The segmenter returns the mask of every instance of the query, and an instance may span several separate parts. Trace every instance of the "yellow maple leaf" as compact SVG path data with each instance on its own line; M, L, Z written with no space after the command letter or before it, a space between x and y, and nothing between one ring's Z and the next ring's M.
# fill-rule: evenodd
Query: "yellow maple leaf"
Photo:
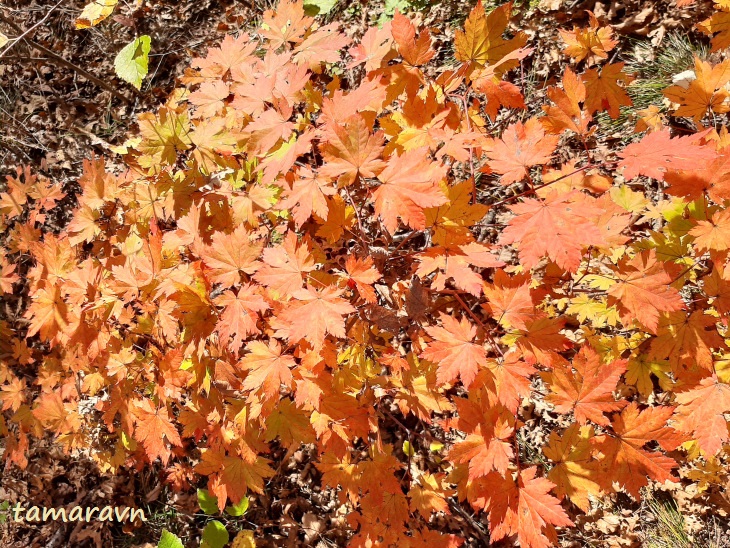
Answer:
M567 496L575 505L587 512L590 507L590 496L598 497L601 491L599 484L591 478L597 478L597 462L592 459L591 452L590 439L593 435L593 427L589 426L580 427L577 423L573 423L560 437L556 431L551 432L548 444L543 447L543 452L546 457L555 463L548 474L548 479L555 483L555 492L559 497Z
M684 117L691 117L697 124L707 115L709 111L720 114L730 111L730 105L726 102L730 94L724 87L730 80L730 59L713 66L699 58L695 58L695 79L686 84L680 84L669 87L664 91L664 95L673 102L679 105L674 115Z
M77 29L86 29L94 26L106 19L114 10L119 0L94 0L85 5L82 12L76 20L75 24Z
M518 49L524 47L527 41L527 36L520 31L512 40L506 40L502 36L509 22L512 6L509 2L493 10L490 14L486 15L482 2L479 0L467 19L463 31L457 31L454 38L455 52L456 58L460 61L473 63L480 67L494 64ZM499 68L500 76L518 64L517 59L502 64Z
M441 186L449 199L449 202L443 205L425 210L426 220L426 226L432 229L432 239L435 244L444 246L465 244L473 240L473 236L469 228L482 219L488 210L487 206L480 204L471 204L471 184L468 180L448 188L445 184Z

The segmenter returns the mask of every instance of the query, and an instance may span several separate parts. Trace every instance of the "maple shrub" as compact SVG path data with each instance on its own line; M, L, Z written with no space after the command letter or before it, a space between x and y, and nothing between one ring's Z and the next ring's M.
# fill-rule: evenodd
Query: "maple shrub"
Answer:
M570 67L547 88L543 115L527 117L521 88L503 78L530 54L523 32L505 38L511 7L475 7L451 44L399 14L355 43L334 24L321 25L305 15L301 1L283 0L254 33L228 38L193 62L163 107L138 117L139 130L115 150L115 164L97 156L85 162L71 222L58 234L47 221L65 194L52 182L20 168L0 196L4 248L0 257L0 292L7 294L26 283L29 297L24 319L0 321L0 427L7 461L25 468L30 439L51 432L66 450L91 456L105 472L160 463L173 490L206 485L221 507L263 490L280 470L272 452L309 446L321 486L336 491L352 533L350 545L459 546L469 535L439 531L433 519L468 504L494 541L504 538L534 548L557 543L556 527L566 527L603 498L621 491L638 500L650 482L697 482L704 491L722 467L730 399L730 355L725 338L730 307L730 137L725 129L700 124L727 110L728 61L716 66L698 59L694 82L665 90L679 116L699 131L673 138L658 107L643 110L633 143L616 148L598 147L596 113L617 117L630 100L625 66L607 59L617 40L597 22L561 32ZM556 153L560 141L575 143L570 157Z

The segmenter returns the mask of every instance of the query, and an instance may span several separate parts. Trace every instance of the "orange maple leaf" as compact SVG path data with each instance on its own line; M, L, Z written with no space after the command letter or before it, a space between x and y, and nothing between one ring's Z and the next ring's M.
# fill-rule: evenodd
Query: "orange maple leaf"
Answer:
M15 272L16 266L12 263L8 262L4 253L1 249L0 252L0 294L5 293L13 293L12 285L21 279Z
M32 414L36 419L42 423L44 427L59 434L66 434L77 432L81 427L81 417L74 409L71 403L64 402L61 396L57 393L43 394L39 399L39 404L33 409Z
M698 221L696 226L689 231L689 235L695 238L694 243L701 254L707 251L725 251L730 249L730 210L721 210L714 213L710 221Z
M697 166L714 159L718 155L711 147L698 145L698 142L707 132L671 139L671 132L667 129L646 134L639 142L630 144L622 151L617 154L621 159L617 167L624 168L624 177L628 180L633 179L640 175L644 175L662 181L668 170L694 170Z
M719 64L714 66L696 57L695 62L695 79L686 85L674 85L664 90L664 95L673 102L680 105L673 115L680 117L684 116L692 118L698 124L710 111L719 114L728 112L730 108L726 101L730 94L724 87L730 80L730 60L726 60Z
M384 134L381 132L371 133L371 127L359 113L340 123L327 123L324 127L325 143L323 147L325 162L320 170L320 174L330 177L338 177L338 183L339 187L351 185L359 177L373 178L380 174L386 164L380 157L383 151Z
M338 494L338 499L342 502L346 501L344 495L355 505L359 500L360 484L361 471L359 465L351 461L351 454L349 451L340 456L332 452L325 452L315 465L322 474L321 483L334 489L339 489Z
M634 130L635 133L645 132L646 131L651 132L660 131L665 128L666 120L661 111L660 107L655 105L651 105L644 109L639 109L636 113L638 117Z
M609 422L604 413L621 410L626 404L626 400L616 401L613 392L621 375L626 371L627 360L616 360L605 365L596 351L590 345L584 345L572 361L572 370L565 368L557 368L544 375L552 393L545 399L555 406L556 411L562 414L573 412L577 422L584 425L589 419L600 426L608 426Z
M526 322L526 328L516 333L514 343L516 347L523 355L527 363L531 365L538 363L551 367L566 362L558 353L571 348L571 342L560 332L565 327L565 319L561 317L551 318L543 313L537 313L531 320Z
M347 36L338 31L339 25L336 23L330 23L307 33L304 40L294 48L294 61L301 66L305 66L316 72L320 71L319 65L326 63L337 63L340 59L340 50L346 47L351 43L351 39Z
M291 188L284 191L284 199L277 205L277 209L291 209L293 218L297 227L301 227L314 213L321 218L327 218L329 209L326 197L335 194L336 190L327 178L322 177L321 173L317 174L306 168L301 168Z
M245 339L249 336L261 332L256 324L258 317L257 312L262 312L268 309L269 305L257 291L257 286L250 284L243 284L236 293L228 290L213 300L215 305L225 307L220 316L216 328L222 343L227 344L231 352L238 353Z
M483 290L487 301L481 305L500 325L509 328L526 329L526 322L534 317L535 307L531 294L530 287L531 277L527 274L516 275L511 277L501 269L494 271L493 283L484 284Z
M107 203L113 202L117 199L119 192L119 182L116 176L105 171L105 158L92 156L92 159L85 159L83 163L83 172L78 182L82 189L83 193L79 200L80 204L85 205L92 209L97 210L101 209Z
M220 80L216 80L209 82L203 82L199 89L189 95L188 100L191 104L197 107L195 114L196 117L205 118L211 118L220 112L225 104L224 101L229 97L230 93L229 84Z
M360 294L367 302L372 303L376 302L375 290L371 285L381 278L381 274L374 265L373 259L369 256L361 259L353 255L349 255L345 264L345 269L348 275L348 285L354 285Z
M141 442L148 458L152 461L159 457L163 465L167 465L171 452L165 443L165 439L174 446L182 446L182 441L178 432L171 420L166 406L155 408L149 399L136 400L134 409L135 423L134 438Z
M336 337L345 337L345 316L356 311L350 303L340 297L344 290L329 285L319 290L309 287L292 292L293 301L279 314L279 318L286 326L288 340L294 344L305 338L317 350L321 349L324 344L326 335L330 334Z
M486 477L483 488L488 495L487 505L491 541L497 541L507 536L515 534L521 546L533 548L548 548L557 543L557 535L554 526L572 526L573 522L568 517L557 498L549 494L555 485L544 477L537 477L537 467L533 466L520 471L516 482L509 473L505 478L495 471Z
M25 380L17 377L12 377L7 383L0 386L0 401L2 401L2 412L9 409L14 412L18 410L25 401L25 391L26 387Z
M44 286L37 289L32 297L32 301L26 313L26 317L30 319L27 336L31 337L37 333L46 341L52 341L69 328L69 310L58 283L49 288Z
M510 206L510 210L517 215L510 219L500 238L499 244L513 244L518 250L521 264L527 268L534 268L543 257L548 257L560 267L571 272L576 272L580 264L584 248L593 245L603 245L603 236L593 220L603 213L591 198L576 190L562 195L551 191L544 200L529 198L520 203Z
M220 81L220 79L227 75L232 68L247 64L247 62L255 51L258 45L256 41L252 40L248 34L243 33L236 38L231 35L226 35L221 43L218 47L208 49L207 56L204 58L197 57L192 60L192 67L199 69L201 77Z
M545 130L553 134L561 135L566 129L585 136L588 132L588 125L593 118L582 110L580 104L586 100L586 86L570 68L566 68L562 82L564 86L562 90L556 87L548 88L547 95L556 106L542 106L546 116L540 120Z
M261 242L255 241L244 225L240 225L232 234L217 232L212 236L212 245L205 247L200 254L204 264L211 269L210 277L213 282L219 283L224 287L231 287L241 282L241 274L253 274L261 265L259 259L263 246Z
M475 296L479 296L482 292L483 278L469 267L492 268L505 265L492 252L489 246L476 242L472 242L464 245L454 246L435 246L418 255L420 262L415 274L422 278L437 270L431 287L438 291L445 289L446 280L452 279L457 287Z
M410 507L412 512L419 512L424 519L429 520L433 512L443 512L450 515L449 505L446 498L454 493L443 485L442 474L431 474L426 472L419 477L418 484L414 486L409 490L408 495L410 502ZM422 547L428 544L421 544Z
M431 37L427 28L416 35L416 29L412 22L397 10L391 22L391 30L393 38L398 47L398 51L403 59L408 65L415 66L424 65L434 57L435 53L431 47Z
M244 135L248 138L247 145L249 153L254 154L263 154L270 150L281 140L286 141L292 134L295 124L289 121L293 111L291 106L285 103L280 102L276 104L281 108L271 108L266 110L244 128Z
M586 90L585 107L588 113L607 111L612 119L618 119L621 106L632 106L633 103L627 93L619 84L619 81L626 85L633 81L634 77L622 71L625 63L616 63L603 66L600 72L596 69L589 69L582 75Z
M263 23L260 30L262 36L268 39L274 51L287 43L298 44L302 42L307 31L312 25L314 18L305 16L303 2L302 0L281 0L275 10L271 9L264 12L263 17Z
M527 36L521 32L517 33L512 39L506 39L502 37L509 23L512 10L512 2L497 7L487 15L481 0L479 0L470 13L464 25L464 31L457 30L454 36L455 55L457 60L473 64L478 68L493 65L505 58L512 57L508 62L502 63L495 75L499 77L519 64L517 56L511 56L518 50L524 47L527 41Z
M405 224L416 230L423 230L427 224L424 209L441 205L449 201L438 184L446 174L446 166L428 159L428 148L422 147L405 152L400 156L391 156L387 166L378 177L382 184L373 191L376 215L380 216L386 229L392 234L398 228L398 217L402 219Z
M246 346L247 353L240 362L241 367L249 372L242 385L244 390L256 390L261 389L265 398L269 399L278 396L282 383L290 389L293 377L291 370L297 364L291 355L282 354L282 348L278 341L271 339L268 344L261 341L251 341Z
M479 368L487 366L486 351L483 345L473 342L477 334L477 329L467 318L463 318L459 321L448 315L441 313L440 317L443 327L435 326L429 326L424 329L433 339L422 353L421 357L438 364L437 379L438 384L445 384L459 377L467 389L476 376Z
M709 456L716 455L724 443L730 440L727 423L724 414L730 412L730 386L721 382L714 376L703 378L698 387L676 394L676 400L679 405L676 409L673 417L677 430L691 435L698 443L701 449Z
M705 34L712 37L711 43L713 52L719 51L730 46L730 12L726 11L717 11L709 18L698 24L697 28Z
M212 476L209 480L209 489L217 495L219 508L222 512L229 498L235 505L251 490L257 493L263 493L264 485L264 479L273 476L275 472L269 465L271 461L265 458L254 454L248 449L243 457L236 455L226 455L212 449L208 449L203 452L200 463L194 467L198 474Z
M614 269L618 282L608 288L608 302L609 306L615 305L624 323L628 325L632 320L637 320L651 332L656 334L660 312L670 312L684 309L684 304L678 291L670 285L679 269L678 265L657 260L655 250L645 250L631 258L624 258Z
M488 475L491 471L496 471L502 474L507 474L510 463L514 453L510 439L514 432L515 417L509 410L499 405L489 408L484 408L482 404L461 398L454 400L459 411L458 428L468 434L466 439L455 444L448 454L449 459L456 464L468 464L469 478L474 479Z
M581 427L576 423L572 423L561 436L555 431L551 432L547 445L543 445L543 454L554 463L548 474L548 478L556 484L555 491L560 498L567 496L577 506L586 512L590 509L589 494L598 497L601 493L601 489L596 479L600 473L597 460L592 457L593 451L590 441L593 436L593 427L587 426Z
M682 311L663 313L659 319L656 338L652 339L649 351L649 358L655 360L669 359L669 363L677 370L682 365L692 366L697 365L706 369L711 370L713 366L712 349L726 349L724 340L717 331L718 318L705 314L700 309L688 315Z
M474 386L480 386L482 378L488 393L514 414L524 398L529 396L531 388L530 377L537 371L534 367L524 362L519 352L510 350L505 356L498 359L489 359L487 364L488 370L478 376Z
M674 408L666 406L650 407L640 411L637 402L631 402L621 413L612 419L613 435L604 435L593 438L591 442L605 455L601 462L601 470L606 473L599 475L599 479L604 483L607 490L612 489L611 483L616 482L637 500L640 495L640 488L648 484L648 478L659 482L679 480L671 473L677 465L676 461L658 451L644 449L645 444L657 440L664 449L671 450L675 448L683 441L674 429L666 426L667 421L671 418Z
M277 246L265 249L263 253L263 260L265 264L253 275L256 281L275 291L281 296L290 294L303 286L304 276L316 269L315 261L311 254L311 250L308 238L299 243L297 236L294 232L288 232L283 242Z
M507 127L500 139L492 138L487 139L483 146L486 155L490 158L488 165L495 172L501 174L500 183L505 186L522 180L527 177L529 167L549 163L558 142L559 137L545 134L544 128L538 118L530 118L526 123L518 122Z
M721 203L725 200L730 198L730 147L722 147L717 152L717 158L696 162L694 167L689 167L689 163L680 170L668 170L665 175L665 181L668 186L666 191L669 195L684 197L694 200L706 194L716 203Z
M609 26L601 27L593 12L588 11L589 17L589 27L584 29L576 27L571 31L559 30L561 37L566 44L564 52L578 63L586 58L588 65L597 63L599 60L608 58L608 52L612 51L618 43L613 37L613 29Z
M708 296L713 298L712 305L720 314L723 321L727 322L728 315L730 315L730 281L722 271L714 267L712 273L702 278L704 293Z
M366 72L381 68L384 62L395 56L393 49L393 41L391 29L391 21L383 23L382 27L371 27L367 30L358 44L350 48L349 52L353 60L347 67L349 69L364 63Z

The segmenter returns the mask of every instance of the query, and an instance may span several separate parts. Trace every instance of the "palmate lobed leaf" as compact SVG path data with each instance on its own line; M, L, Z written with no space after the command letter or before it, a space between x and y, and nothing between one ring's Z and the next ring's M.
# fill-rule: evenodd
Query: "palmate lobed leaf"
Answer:
M84 163L78 207L62 234L49 234L46 220L65 196L56 185L20 168L0 194L0 292L26 291L29 297L24 322L0 320L0 429L8 462L27 467L28 440L50 430L67 451L83 449L107 471L161 461L173 489L187 489L207 477L206 510L237 512L284 474L278 448L296 454L302 447L347 511L352 545L459 546L473 533L444 534L424 522L461 504L486 513L492 538L536 548L557 543L557 527L570 527L570 505L588 512L594 500L622 490L638 499L648 482L677 481L676 466L697 467L689 448L714 458L729 440L725 326L730 319L730 268L727 261L728 133L710 129L679 138L646 111L648 135L622 149L613 142L598 150L592 137L602 130L592 116L601 111L615 117L631 101L624 87L632 80L622 64L606 60L613 47L613 31L592 17L587 28L564 31L568 54L579 60L546 94L543 117L512 122L526 102L510 70L531 54L522 32L509 39L511 6L475 7L453 40L457 66L440 71L445 35L420 27L402 12L355 43L334 24L321 25L299 0L285 0L265 13L257 32L227 38L192 63L177 89L156 112L139 115L139 131L114 150L126 169L112 172L110 163L94 158ZM672 94L688 108L674 112L710 125L700 110L723 113L725 65L697 65L698 82ZM524 411L538 395L551 414L547 443L533 460ZM667 192L662 201L641 189L647 176ZM207 534L208 544L222 543L225 533L213 524ZM25 377L31 366L39 370L35 384ZM344 78L340 69L361 67Z

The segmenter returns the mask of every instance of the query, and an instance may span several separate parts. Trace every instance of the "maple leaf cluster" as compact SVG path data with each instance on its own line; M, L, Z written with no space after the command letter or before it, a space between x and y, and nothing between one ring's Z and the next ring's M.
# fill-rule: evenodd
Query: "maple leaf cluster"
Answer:
M114 150L125 169L112 169L103 157L86 160L72 220L59 234L48 230L45 217L65 195L52 182L19 169L0 196L0 295L27 284L29 303L20 322L0 320L0 429L8 462L27 467L29 439L50 431L67 451L83 451L105 471L160 462L173 489L184 490L205 480L221 507L263 490L277 471L272 451L312 447L321 485L336 490L352 531L351 545L459 546L465 537L432 528L434 516L466 503L486 522L492 541L510 537L524 547L543 548L558 542L556 528L572 526L570 516L621 490L637 500L650 482L678 482L680 466L693 472L720 457L730 439L725 414L730 412L727 329L730 312L730 137L725 129L710 128L678 138L647 112L642 136L607 159L597 148L597 112L615 117L632 102L626 90L633 77L607 55L616 45L612 30L591 17L589 26L560 32L572 65L547 91L543 115L527 117L521 89L504 78L530 55L527 36L519 32L506 39L511 4L487 13L479 2L453 40L456 67L435 71L439 50L450 47L400 13L380 28L369 28L356 44L337 27L306 17L301 0L284 0L266 13L257 32L228 38L193 62L163 107L139 116L138 131ZM729 71L697 61L697 85L665 92L680 106L674 115L699 122L724 109ZM528 451L520 434L542 427L551 433L544 447ZM523 402L541 400L553 417L531 415ZM570 159L555 154L560 140L579 143Z

